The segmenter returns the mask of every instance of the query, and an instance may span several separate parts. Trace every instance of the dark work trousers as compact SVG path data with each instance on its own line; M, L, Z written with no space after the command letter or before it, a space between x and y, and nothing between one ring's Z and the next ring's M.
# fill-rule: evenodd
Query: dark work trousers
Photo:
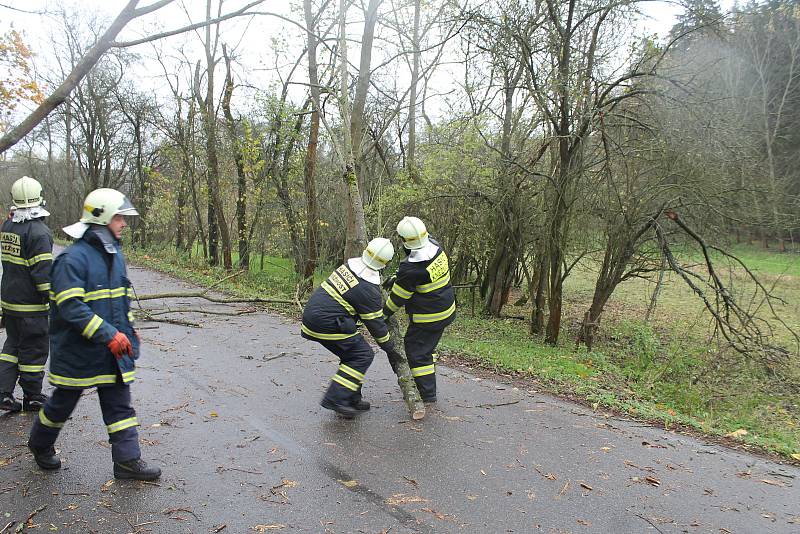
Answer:
M137 427L138 423L131 401L130 386L119 382L113 385L98 387L97 391L103 418L107 428L112 451L112 461L123 462L140 458L140 451ZM34 422L30 436L30 444L37 449L46 449L54 445L61 429L74 410L84 390L74 389L56 388Z
M374 351L360 333L344 340L332 341L320 340L320 343L340 358L340 364L336 374L332 377L330 385L325 395L328 400L340 405L352 405L362 399L361 390L365 375L374 358Z
M414 323L410 323L404 337L404 345L410 368L420 394L423 400L428 400L436 397L436 381L434 355L437 346L442 336L444 328L436 329L429 327L422 328Z
M25 398L35 397L41 394L45 367L49 349L48 326L48 319L47 315L39 316L17 316L5 315L4 319L7 337L0 354L0 393L7 393L12 394L18 380Z

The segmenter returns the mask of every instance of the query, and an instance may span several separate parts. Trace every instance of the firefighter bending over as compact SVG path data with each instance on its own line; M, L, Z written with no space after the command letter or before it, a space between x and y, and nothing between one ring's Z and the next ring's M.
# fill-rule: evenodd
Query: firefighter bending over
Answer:
M334 411L346 418L351 418L360 412L369 410L370 404L362 399L362 387L366 372L374 358L374 352L358 330L355 320L360 319L381 348L388 353L392 350L388 343L390 336L383 314L379 271L384 268L394 255L394 249L390 241L384 238L375 238L368 244L361 257L351 258L333 272L313 293L304 309L301 330L303 337L318 342L340 358L340 364L321 402L323 407Z

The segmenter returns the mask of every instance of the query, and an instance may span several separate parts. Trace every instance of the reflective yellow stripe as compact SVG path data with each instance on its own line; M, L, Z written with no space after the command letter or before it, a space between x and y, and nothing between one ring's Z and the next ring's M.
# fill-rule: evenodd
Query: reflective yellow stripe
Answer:
M360 382L364 382L365 375L362 373L350 367L345 364L340 364L339 369L340 370L354 378Z
M99 375L87 378L73 378L56 375L51 372L49 375L49 381L52 385L59 386L89 387L104 384L113 384L117 382L117 375Z
M315 338L323 340L341 340L349 338L354 336L358 334L358 332L350 334L343 334L339 333L331 334L319 333L312 330L308 328L304 325L301 325L301 330L308 335Z
M54 422L45 416L43 408L39 410L39 419L42 425L47 427L59 429L63 427L64 423L60 423Z
M18 367L19 371L22 372L34 373L43 372L45 369L45 365L27 365L20 364Z
M390 295L386 302L386 305L393 313L397 311L397 310L401 307L396 304L395 304Z
M53 257L51 253L44 253L33 257L27 260L28 266L32 266L42 261L52 261Z
M375 339L376 342L380 344L385 342L389 340L390 338L390 333L387 333L386 335Z
M360 318L363 320L370 320L378 318L382 316L383 314L383 310L379 310L377 311L364 314L360 314Z
M99 316L95 315L90 320L82 331L82 335L88 339L90 339L96 332L100 326L104 322Z
M427 293L435 290L445 286L450 282L450 277L449 273L440 279L435 282L430 283L417 286L416 291L419 293Z
M51 287L51 285L48 281L48 283L36 284L36 289L40 291L49 291Z
M127 383L132 382L135 378L135 371L129 371L131 372L126 372L121 374L123 383Z
M15 256L12 256L8 254L2 254L2 261L24 266L28 265L26 259Z
M127 315L129 322L134 322L135 318L135 317L132 311L129 311Z
M60 292L54 295L51 292L51 300L55 300L56 304L59 305L64 301L70 298L79 297L85 297L85 289L80 287L70 288Z
M435 372L435 365L431 364L432 365L420 366L422 367L411 368L411 372L413 377L419 377L434 374Z
M131 427L138 426L138 422L136 417L132 417L130 418L124 419L107 426L107 430L109 434L117 432Z
M84 295L84 301L88 302L96 300L114 298L124 297L128 294L125 287L117 287L119 288L108 289L104 289L88 292Z
M11 311L26 312L49 311L49 303L39 304L15 304L0 300L0 306Z
M392 287L391 293L393 293L404 299L410 298L413 294L413 292L408 291L401 287L396 283Z
M412 322L421 323L425 323L434 322L446 319L454 313L456 308L455 303L453 303L448 309L442 312L423 314L413 314L411 317Z
M343 298L338 292L325 281L322 281L321 287L333 298L341 305L342 305L345 310L352 315L356 315L355 309L346 301Z
M332 377L332 381L336 382L345 387L353 391L358 391L358 385L344 378L339 375L335 375Z
M15 356L8 354L4 353L0 353L0 361L5 361L11 363L17 364L19 359Z

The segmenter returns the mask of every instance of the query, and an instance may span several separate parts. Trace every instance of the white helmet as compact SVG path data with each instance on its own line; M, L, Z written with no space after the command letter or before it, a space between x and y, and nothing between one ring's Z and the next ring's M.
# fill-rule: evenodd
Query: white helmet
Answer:
M38 206L42 204L42 195L41 197L42 188L41 184L35 179L24 175L23 177L14 182L11 188L12 199L14 204L17 208L26 208Z
M429 241L428 233L425 225L418 217L406 216L397 224L397 231L403 242L403 246L407 249L411 250L420 249L428 245Z
M85 199L81 219L77 222L63 229L67 234L75 238L81 238L90 224L108 225L115 215L138 215L137 211L127 197L122 193L116 190L108 188L100 188L89 193Z
M88 194L84 202L83 210L80 222L91 224L108 225L116 214L126 215L138 215L138 213L132 204L124 194L116 190L108 188L101 188L93 191Z
M370 241L362 254L362 262L369 268L376 271L383 269L393 257L394 253L394 248L389 239L379 237Z

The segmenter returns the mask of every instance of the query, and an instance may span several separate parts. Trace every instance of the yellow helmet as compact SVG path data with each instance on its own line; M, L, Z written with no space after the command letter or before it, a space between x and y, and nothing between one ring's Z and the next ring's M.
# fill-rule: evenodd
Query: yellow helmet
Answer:
M375 271L383 269L393 257L394 253L394 248L392 244L388 239L379 237L371 240L365 249L362 254L362 261L367 267Z
M42 185L35 179L24 175L23 177L14 182L11 188L12 199L14 204L17 208L26 208L38 206L42 204Z
M411 216L406 216L397 224L397 231L403 242L403 246L407 249L411 250L420 249L428 245L429 241L428 233L425 225L419 218Z

